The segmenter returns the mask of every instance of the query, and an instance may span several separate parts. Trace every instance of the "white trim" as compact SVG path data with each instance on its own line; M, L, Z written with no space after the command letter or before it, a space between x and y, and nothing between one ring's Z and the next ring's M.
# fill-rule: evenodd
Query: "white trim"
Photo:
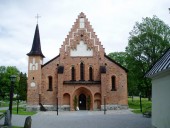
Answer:
M79 41L81 42L77 45L77 49L71 49L70 52L70 56L74 57L81 56L93 56L93 49L89 49L87 48L87 44L84 43L84 41Z
M74 34L77 33L78 33L79 30L83 30L81 29L77 29L77 31L72 33L72 36L73 38L69 38L68 45L65 45L65 53L68 46L69 48L70 44L70 40L73 39L74 39ZM90 35L90 39L93 39L94 40L94 44L93 45L98 47L98 52L99 50L99 45L96 45L95 42L95 38L92 38L91 34L92 36L91 32L87 32L87 31L88 30L84 28L86 31L86 33L89 33Z

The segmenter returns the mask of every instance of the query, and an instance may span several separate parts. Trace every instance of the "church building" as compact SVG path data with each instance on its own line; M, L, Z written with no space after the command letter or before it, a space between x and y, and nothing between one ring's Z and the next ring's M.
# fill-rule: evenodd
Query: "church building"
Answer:
M47 63L43 64L43 60L44 56L41 50L41 46L38 23L37 24L31 50L28 54L28 77L27 84L28 82L27 93L27 110L32 111L36 111L41 109L42 107L48 110L68 110L72 111L77 110L103 110L105 105L106 108L111 110L116 109L125 109L128 107L127 94L127 70L121 65L110 58L105 54L105 50L102 45L89 22L84 13L80 13L69 33L65 39L59 50L59 55L48 61Z

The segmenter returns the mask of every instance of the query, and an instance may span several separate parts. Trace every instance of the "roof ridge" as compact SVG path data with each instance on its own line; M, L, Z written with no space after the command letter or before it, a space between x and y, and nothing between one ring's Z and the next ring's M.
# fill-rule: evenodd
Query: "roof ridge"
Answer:
M48 61L43 65L41 66L44 67L45 66L57 58L60 57L60 54L56 56L55 57Z

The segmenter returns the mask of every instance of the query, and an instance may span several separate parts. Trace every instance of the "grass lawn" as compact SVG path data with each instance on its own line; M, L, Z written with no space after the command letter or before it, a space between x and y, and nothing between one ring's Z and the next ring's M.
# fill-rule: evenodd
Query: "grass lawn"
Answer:
M18 115L33 115L37 113L35 112L31 112L25 111L27 110L23 107L19 107L18 111ZM17 114L17 107L13 107L12 112L12 114ZM7 110L0 110L0 112L5 112Z
M30 112L26 111L26 108L24 107L19 107L18 111L18 115L33 115L37 113L35 112ZM0 101L0 108L3 107L8 107L9 105L9 101ZM17 114L17 107L13 107L12 112L12 114ZM24 102L20 102L19 105L23 105L26 103ZM13 106L16 106L16 101L13 101ZM0 110L0 113L2 113L6 111L7 110Z
M8 107L9 105L9 101L6 100L2 101L4 100L0 100L0 108L3 107ZM27 103L24 101L20 101L19 104L22 105ZM13 106L16 106L17 105L17 101L15 101L17 100L13 101Z
M0 101L0 107L8 107L9 105L9 101ZM14 105L15 105L15 104L14 103Z
M140 108L140 98L138 97L134 97L133 101L132 102L132 98L128 98L128 104L130 109L132 109L132 112L137 113L141 113ZM151 111L152 107L151 109L152 102L147 100L149 99L147 98L142 98L142 113L149 111Z

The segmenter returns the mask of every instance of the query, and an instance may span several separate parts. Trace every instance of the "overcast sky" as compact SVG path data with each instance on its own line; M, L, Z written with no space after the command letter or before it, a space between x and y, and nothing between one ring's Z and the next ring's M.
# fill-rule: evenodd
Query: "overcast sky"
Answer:
M152 17L155 15L166 23L170 26L170 15L168 9L170 6L170 0L0 0L0 66L16 66L19 70L23 72L27 72L27 61L28 57L25 55L31 50L36 23L37 22L35 17L38 13L41 17L38 21L41 40L41 45L42 51L45 56L44 62L46 62L53 58L59 54L59 49L69 32L76 19L80 12L84 12L102 44L105 49L106 54L112 52L121 51L125 51L125 47L128 45L128 41L129 33L133 28L136 21L141 22L143 18L148 17Z

